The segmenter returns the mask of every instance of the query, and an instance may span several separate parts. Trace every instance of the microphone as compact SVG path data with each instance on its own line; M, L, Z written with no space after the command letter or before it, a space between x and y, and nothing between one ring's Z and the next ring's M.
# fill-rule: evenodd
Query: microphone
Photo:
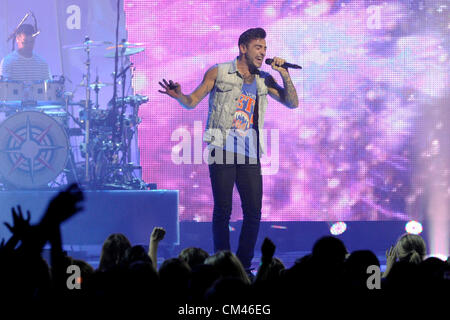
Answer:
M302 67L298 65L289 63L287 62L285 62L281 67L285 68L286 69L290 68L295 69L302 69ZM274 60L272 59L266 59L265 62L267 65L271 65L272 64Z
M38 30L37 23L37 19L32 11L31 14L34 20L34 24L35 32L36 33L32 34L32 37L35 37L40 34L40 31Z

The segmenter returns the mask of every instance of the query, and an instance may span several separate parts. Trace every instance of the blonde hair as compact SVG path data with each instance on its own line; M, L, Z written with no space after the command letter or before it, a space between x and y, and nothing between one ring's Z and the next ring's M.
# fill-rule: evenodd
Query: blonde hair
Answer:
M418 264L422 262L425 257L426 253L426 244L422 237L418 235L412 234L404 234L398 239L396 246L396 250L397 256L400 261L406 261L410 263Z

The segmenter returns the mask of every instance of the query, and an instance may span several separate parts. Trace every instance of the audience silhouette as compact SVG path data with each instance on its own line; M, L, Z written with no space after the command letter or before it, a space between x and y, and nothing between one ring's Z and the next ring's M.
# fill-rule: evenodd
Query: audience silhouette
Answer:
M0 271L4 278L0 286L3 302L20 299L24 304L36 303L53 308L55 301L70 304L77 302L79 306L99 307L103 310L135 310L140 303L154 315L160 313L176 319L178 307L193 305L256 305L261 304L273 306L272 312L286 315L310 309L317 315L334 310L333 307L345 308L359 299L376 304L395 300L397 305L400 298L416 299L421 295L446 297L449 291L450 273L449 263L436 258L426 258L426 243L419 235L404 234L395 245L386 251L386 271L382 274L381 289L373 290L367 285L369 274L367 270L370 266L380 267L380 262L375 254L368 250L349 252L341 240L333 236L322 237L316 241L310 254L298 258L292 267L286 268L282 261L275 256L276 245L266 237L261 247L261 262L256 276L247 273L238 258L229 251L220 251L210 256L204 249L192 247L183 249L177 257L166 259L158 269L157 253L159 242L164 238L165 230L156 226L150 235L148 252L140 245L132 245L125 235L117 233L108 236L103 245L98 268L94 270L87 262L67 256L62 247L60 225L82 210L83 192L74 183L51 200L41 220L36 224L31 224L31 212L24 214L21 207L12 208L12 224L4 223L12 235L7 241L3 240L0 245ZM51 244L50 265L42 258L42 249L47 242ZM79 270L79 274L72 278L69 270Z

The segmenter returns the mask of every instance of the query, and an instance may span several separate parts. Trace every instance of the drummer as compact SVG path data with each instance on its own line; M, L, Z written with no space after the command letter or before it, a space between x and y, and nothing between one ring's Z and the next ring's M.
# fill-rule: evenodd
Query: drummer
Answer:
M0 76L2 76L4 80L29 81L51 80L51 76L48 64L39 56L33 52L35 41L35 36L33 36L36 32L33 26L29 24L23 24L16 30L16 37L17 49L3 58L0 65Z

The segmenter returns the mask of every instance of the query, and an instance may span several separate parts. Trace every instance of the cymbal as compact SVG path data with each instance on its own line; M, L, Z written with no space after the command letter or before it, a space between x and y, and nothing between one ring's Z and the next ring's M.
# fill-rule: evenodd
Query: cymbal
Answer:
M117 46L118 48L129 47L143 46L145 44L143 43L133 43L127 42L123 42ZM108 50L116 48L116 46L112 46L105 48Z
M76 44L66 45L62 47L65 49L69 49L74 50L85 49L88 47L99 47L103 46L110 45L113 43L109 41L99 41L89 40L82 43Z
M134 48L126 48L124 53L120 50L119 49L118 56L120 57L124 56L128 56L136 54L145 50L145 48L141 47L136 47ZM115 56L115 50L104 55L107 58L114 58Z
M100 89L107 86L111 86L114 84L112 83L105 83L97 82L99 83L93 82L95 83L90 84L90 88L93 89L97 88L96 87Z

